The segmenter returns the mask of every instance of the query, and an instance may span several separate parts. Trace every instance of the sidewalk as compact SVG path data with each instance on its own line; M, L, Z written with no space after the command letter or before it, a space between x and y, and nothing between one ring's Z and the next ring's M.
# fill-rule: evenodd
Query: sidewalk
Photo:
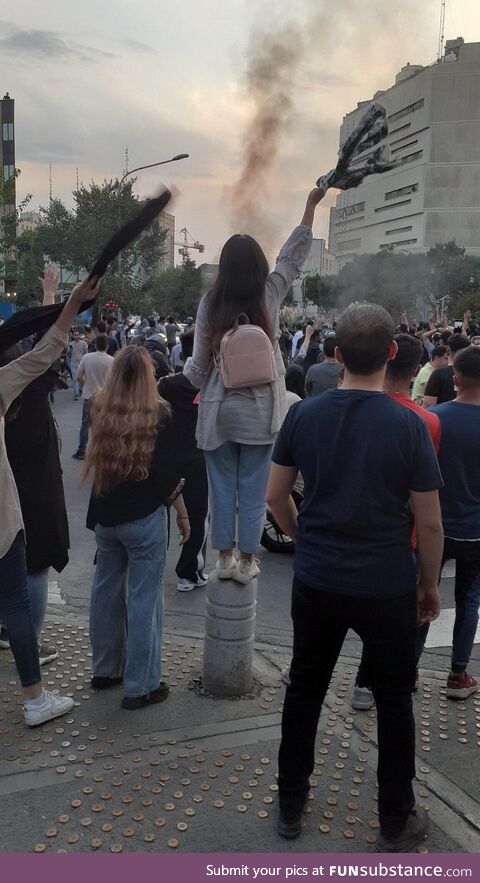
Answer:
M363 852L373 848L378 829L375 774L376 748L375 712L352 712L349 702L358 660L342 655L336 669L318 731L315 772L302 836L290 843L275 834L276 790L276 764L284 690L279 673L289 659L289 646L257 643L255 654L257 680L252 694L240 700L220 700L201 694L201 639L189 634L164 636L164 676L172 690L165 703L133 713L120 709L121 688L103 692L92 691L88 634L80 617L67 611L47 618L45 640L59 649L59 659L44 668L46 686L74 696L75 706L70 715L31 731L24 727L19 686L10 652L0 650L0 740L1 850L12 852L161 852L175 849L182 852ZM421 669L421 687L414 701L417 720L418 781L416 787L419 802L429 808L433 829L426 846L429 852L480 852L479 762L480 738L480 694L458 704L445 700L445 673Z

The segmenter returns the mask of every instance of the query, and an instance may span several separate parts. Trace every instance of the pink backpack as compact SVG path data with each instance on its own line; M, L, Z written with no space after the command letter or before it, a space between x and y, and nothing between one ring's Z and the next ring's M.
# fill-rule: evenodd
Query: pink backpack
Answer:
M270 338L261 327L250 324L241 324L237 322L236 326L225 333L221 341L218 367L225 387L229 389L236 389L248 387L254 387L274 382L278 377L274 352Z

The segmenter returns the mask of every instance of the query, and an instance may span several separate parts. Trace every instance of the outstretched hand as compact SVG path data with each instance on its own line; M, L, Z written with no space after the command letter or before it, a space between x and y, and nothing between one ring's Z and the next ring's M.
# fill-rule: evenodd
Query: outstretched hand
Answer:
M96 277L91 279L87 279L82 282L77 283L70 296L70 300L78 306L85 302L90 302L96 299L100 285L100 280Z
M46 305L55 303L55 296L57 292L60 277L56 266L52 263L45 264L43 276L38 278L42 285L43 293L43 304Z
M307 201L316 206L323 198L325 196L326 190L322 188L315 186L310 192L308 196Z

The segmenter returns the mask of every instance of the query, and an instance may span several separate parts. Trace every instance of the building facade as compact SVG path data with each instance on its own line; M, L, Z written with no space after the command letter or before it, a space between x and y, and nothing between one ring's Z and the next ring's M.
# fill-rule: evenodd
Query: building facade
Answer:
M159 260L158 270L162 270L173 269L175 265L175 216L167 212L163 211L159 215L158 221L161 229L166 231L166 236L162 245L162 249L164 253Z
M321 276L337 274L337 258L327 250L325 239L312 238L312 246L303 266L300 276L296 279L292 287L293 301L295 306L299 306L303 304L304 300L303 293L304 289L303 284L306 276L320 275Z
M480 43L465 44L461 37L447 42L445 54L441 61L427 67L407 64L397 76L394 86L374 95L372 100L385 105L389 120L389 145L393 159L400 160L400 165L389 172L367 178L361 186L342 192L330 214L329 249L337 257L339 268L356 254L384 251L423 253L436 244L454 239L470 253L480 256L480 70ZM372 101L363 101L344 118L340 132L340 144L344 143Z
M0 166L2 178L2 198L0 206L0 217L3 230L2 234L10 243L14 243L16 234L16 198L15 175L15 134L14 101L7 92L0 102ZM2 256L5 268L0 284L2 292L12 293L16 291L16 263L14 247L12 245Z

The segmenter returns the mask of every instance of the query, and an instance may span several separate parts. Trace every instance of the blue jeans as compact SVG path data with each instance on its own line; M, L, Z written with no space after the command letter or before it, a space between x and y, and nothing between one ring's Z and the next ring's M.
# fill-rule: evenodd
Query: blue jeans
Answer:
M456 565L455 588L455 619L453 633L452 660L452 671L457 672L465 670L470 660L479 619L480 595L480 541L465 541L457 540L446 537L444 543L444 549L442 567L446 560L455 560ZM418 659L423 651L429 629L429 623L421 627L421 645L419 650Z
M37 638L33 627L29 596L27 586L27 576L24 535L20 530L8 551L0 560L0 620L6 627L11 648L23 687L35 685L41 681L38 653L38 647Z
M93 652L93 674L97 676L113 678L123 676L125 695L129 697L143 696L157 688L160 682L163 603L163 578L166 555L166 508L162 505L150 515L138 520L111 527L96 525L97 565L92 587L90 610L90 636Z
M264 526L266 509L265 498L273 445L250 445L231 442L226 442L213 451L204 451L207 466L210 502L212 519L212 547L220 551L235 548L237 506L238 508L238 546L241 552L254 555L258 547Z
M42 629L48 601L48 586L49 568L27 576L27 586L30 603L33 626L38 639Z
M89 432L89 399L84 399L82 409L82 417L79 438L78 452L84 454L87 448Z
M77 398L79 393L78 382L76 378L76 374L78 369L78 365L71 364L72 389L73 394L74 398Z

